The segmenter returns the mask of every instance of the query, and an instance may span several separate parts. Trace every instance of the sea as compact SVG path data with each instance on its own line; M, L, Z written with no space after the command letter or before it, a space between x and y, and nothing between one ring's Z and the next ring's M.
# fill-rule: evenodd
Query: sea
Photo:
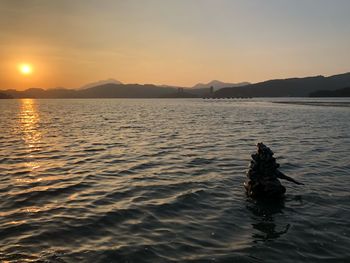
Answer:
M350 262L350 99L265 98L261 99L21 99L0 100L0 262L183 262ZM282 172L305 184L299 185L282 181L287 190L283 200L252 200L247 197L243 187L249 162L258 142L264 142L274 152Z

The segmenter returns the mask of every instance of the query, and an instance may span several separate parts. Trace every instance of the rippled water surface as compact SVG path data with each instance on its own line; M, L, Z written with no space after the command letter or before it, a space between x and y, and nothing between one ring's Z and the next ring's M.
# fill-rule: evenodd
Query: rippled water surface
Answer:
M305 103L291 104L249 100L115 100L38 100L0 100L0 261L8 262L267 262L350 262L350 108L328 102L316 106ZM305 183L305 187L283 182L287 189L286 200L273 204L252 201L246 198L242 185L251 155L258 141L263 141L274 151L283 172Z

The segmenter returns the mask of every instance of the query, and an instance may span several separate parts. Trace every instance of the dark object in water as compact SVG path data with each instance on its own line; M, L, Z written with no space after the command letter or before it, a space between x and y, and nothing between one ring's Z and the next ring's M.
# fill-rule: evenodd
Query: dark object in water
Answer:
M286 188L282 185L278 178L287 180L302 186L302 183L299 182L290 177L285 175L277 169L280 167L273 156L274 154L270 149L262 143L257 143L257 153L251 155L252 159L247 174L248 181L244 182L244 186L246 190L248 196L254 198L281 198L284 194L286 192Z

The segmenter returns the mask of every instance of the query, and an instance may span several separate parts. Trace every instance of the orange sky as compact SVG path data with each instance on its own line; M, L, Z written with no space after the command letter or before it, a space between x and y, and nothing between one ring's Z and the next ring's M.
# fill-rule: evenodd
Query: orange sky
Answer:
M51 88L57 87L78 88L88 83L111 78L127 83L148 83L187 86L216 79L227 82L258 81L275 78L315 75L329 75L350 71L350 36L349 19L350 2L341 0L333 1L320 0L316 1L271 1L189 0L164 1L158 0L103 1L83 0L42 1L44 0L20 1L3 0L0 4L0 89L14 88L23 89L32 87ZM20 74L17 66L21 63L29 63L34 67L31 75Z

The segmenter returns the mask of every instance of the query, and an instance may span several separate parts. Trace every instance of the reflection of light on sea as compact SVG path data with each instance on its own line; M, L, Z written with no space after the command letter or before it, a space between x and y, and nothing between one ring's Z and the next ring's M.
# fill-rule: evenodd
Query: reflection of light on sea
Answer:
M41 133L38 128L39 119L39 115L37 110L37 106L35 100L31 99L21 99L20 118L20 127L23 139L27 147L27 151L30 155L28 156L30 160L34 157L30 153L38 149L38 145L41 139ZM25 165L33 170L40 167L36 162L30 161Z

